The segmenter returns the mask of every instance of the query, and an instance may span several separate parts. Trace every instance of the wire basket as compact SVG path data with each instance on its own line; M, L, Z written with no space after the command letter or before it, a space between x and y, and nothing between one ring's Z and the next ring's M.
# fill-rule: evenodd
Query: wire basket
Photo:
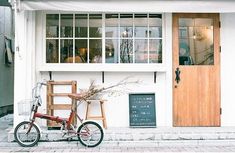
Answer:
M31 99L25 99L27 100L23 100L19 102L18 103L18 114L21 116L26 116L30 115L31 111L31 108L33 104L33 100Z

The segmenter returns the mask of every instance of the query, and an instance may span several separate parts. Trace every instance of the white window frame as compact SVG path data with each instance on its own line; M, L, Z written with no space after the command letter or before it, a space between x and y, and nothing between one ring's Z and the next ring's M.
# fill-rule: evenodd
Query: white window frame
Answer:
M37 15L37 21L43 21L36 25L36 29L38 29L38 31L36 36L39 40L43 41L41 42L39 41L36 46L37 46L43 50L39 55L38 70L41 71L92 71L97 72L104 71L108 71L113 72L111 71L130 72L165 72L166 70L166 62L165 55L166 53L165 48L166 50L165 43L166 45L165 39L166 35L165 34L165 24L165 14L156 12L157 13L148 13L138 12L132 13L128 12L122 13L109 12L105 13L93 12L80 12L48 11L42 11L41 15ZM162 16L162 63L109 63L105 63L105 28L102 28L102 38L101 38L103 42L102 45L102 63L46 63L46 14L98 14L102 14L102 26L105 27L105 14L149 14L161 14ZM75 32L73 32L73 37L70 38L75 42ZM59 41L59 46L61 37L57 38ZM149 60L149 48L148 50L148 62ZM131 38L136 40L136 36L135 38L133 38L135 37ZM148 39L149 42L149 36L147 39ZM69 38L64 38L67 39L71 39ZM142 38L137 38L137 39L141 39ZM59 55L60 57L60 53L59 51ZM73 24L75 24L74 21ZM148 26L149 28L149 23ZM60 34L60 29L59 32Z

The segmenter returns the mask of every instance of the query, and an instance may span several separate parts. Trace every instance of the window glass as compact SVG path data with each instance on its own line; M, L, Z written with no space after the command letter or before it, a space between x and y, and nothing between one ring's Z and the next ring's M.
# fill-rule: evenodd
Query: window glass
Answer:
M119 23L118 14L106 14L105 23L105 37L110 37L108 38L112 37L110 38L114 37L115 38L119 37L118 30L119 32L118 28L119 30Z
M135 40L135 63L148 63L148 40L146 39L139 39Z
M162 63L162 40L160 39L149 39L149 63Z
M120 63L133 63L133 39L121 39L120 42Z
M89 42L89 63L102 63L102 40L100 39L90 39Z
M135 14L134 23L134 27L135 25L134 31L135 37L146 37L147 39L148 35L148 21L147 14Z
M182 65L213 65L214 63L214 56L213 29L213 19L207 18L180 18L179 21L179 64Z
M161 38L162 36L162 16L158 14L149 14L149 37Z
M57 14L47 14L46 17L46 37L58 37L59 35L59 15Z
M58 63L59 56L58 54L59 50L59 46L58 39L48 39L50 40L46 40L46 62L49 63Z
M86 14L76 14L75 17L75 37L88 37L88 15Z
M60 62L63 63L73 63L73 40L67 39L63 39L65 40L61 40L60 43L61 52L60 57Z
M100 14L90 14L89 17L89 37L94 37L92 38L97 37L102 37L102 15Z
M87 39L77 39L79 40L75 40L75 63L87 63L87 53L88 55L87 48L88 48L87 45Z
M73 14L61 14L61 37L73 37Z
M118 40L116 39L106 39L105 44L105 57L106 63L118 63L119 60L118 55Z
M120 36L123 38L133 37L133 14L121 14L120 17Z

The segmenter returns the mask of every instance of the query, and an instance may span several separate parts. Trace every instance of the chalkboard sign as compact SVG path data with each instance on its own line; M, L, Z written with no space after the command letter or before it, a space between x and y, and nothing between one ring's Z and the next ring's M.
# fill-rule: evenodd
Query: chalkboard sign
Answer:
M129 116L130 126L133 127L155 127L156 125L156 120L155 101L155 94L153 93L145 93L143 94L129 94Z

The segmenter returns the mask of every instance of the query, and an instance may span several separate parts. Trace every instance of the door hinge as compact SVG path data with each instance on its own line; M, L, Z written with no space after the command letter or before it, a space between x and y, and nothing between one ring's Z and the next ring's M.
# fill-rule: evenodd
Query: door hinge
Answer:
M219 47L219 51L221 54L221 50L222 50L220 45Z
M219 28L221 28L221 21L219 21Z
M220 116L222 113L222 108L220 108Z

